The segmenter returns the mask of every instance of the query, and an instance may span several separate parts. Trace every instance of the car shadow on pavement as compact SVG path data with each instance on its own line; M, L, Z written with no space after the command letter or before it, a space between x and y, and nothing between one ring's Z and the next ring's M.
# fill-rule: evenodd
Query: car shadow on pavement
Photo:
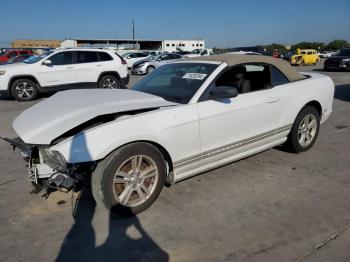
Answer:
M6 93L8 92L0 91L0 92L0 100L8 101L15 100Z
M91 192L88 188L84 188L80 193L75 206L75 222L66 236L62 245L56 261L145 261L168 261L169 257L167 253L159 247L145 231L142 226L137 216L120 219L109 217L109 234L106 241L100 246L95 246L95 233L92 225L92 221L95 211L96 204L92 196ZM134 239L127 235L127 229L132 226L137 229L138 233L141 237Z
M348 102L350 102L350 84L345 84L341 85L337 85L335 88L334 98L340 100Z
M89 185L82 188L74 206L74 210L73 215L75 219L74 223L64 239L56 261L122 261L131 261L135 262L142 261L168 261L169 257L167 253L160 248L152 239L143 228L137 216L125 218L115 218L109 215L109 222L108 235L106 241L100 246L96 246L96 237L92 222L95 213L96 203L94 200ZM88 159L92 158L87 145L85 133L81 132L80 134L73 136L70 152L70 158L81 157ZM137 234L137 239L133 238L126 233L131 226Z

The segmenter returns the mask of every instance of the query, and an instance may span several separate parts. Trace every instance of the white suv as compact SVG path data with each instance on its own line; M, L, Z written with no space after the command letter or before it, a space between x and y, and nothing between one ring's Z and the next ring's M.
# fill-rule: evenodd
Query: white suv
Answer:
M56 91L65 89L94 87L105 88L124 88L129 80L126 61L114 52L110 50L92 49L60 49L51 51L39 56L32 56L23 63L0 66L0 91L4 90L18 101L27 101L35 99L39 92L50 91Z

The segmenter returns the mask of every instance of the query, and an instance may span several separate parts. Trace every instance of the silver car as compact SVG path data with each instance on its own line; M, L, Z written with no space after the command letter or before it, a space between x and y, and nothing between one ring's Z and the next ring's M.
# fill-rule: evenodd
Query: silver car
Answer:
M168 63L182 58L182 56L178 54L167 53L165 54L151 56L148 58L134 63L132 68L131 71L132 74L147 74L154 70L156 68L160 66Z

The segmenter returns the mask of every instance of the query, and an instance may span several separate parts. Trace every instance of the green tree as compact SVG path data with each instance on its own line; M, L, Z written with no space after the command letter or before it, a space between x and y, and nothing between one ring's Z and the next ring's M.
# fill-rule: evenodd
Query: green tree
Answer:
M269 45L265 45L264 47L266 50L267 51L271 53L276 50L277 51L279 51L283 53L287 52L287 50L285 46L281 44L273 43Z
M291 49L295 50L296 48L305 49L310 49L321 50L325 48L325 44L321 42L304 42L306 41L298 43L294 45L293 45Z
M343 48L347 46L347 44L348 44L346 40L336 39L332 41L326 45L325 49L328 50L338 50Z

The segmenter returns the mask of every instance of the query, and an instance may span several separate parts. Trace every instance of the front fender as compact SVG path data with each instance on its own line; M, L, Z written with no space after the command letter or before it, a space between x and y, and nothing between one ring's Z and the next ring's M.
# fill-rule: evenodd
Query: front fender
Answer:
M95 161L105 158L109 154L116 149L128 143L139 141L149 141L160 145L168 152L173 161L183 158L189 155L198 153L200 149L198 118L195 105L189 105L182 107L175 107L171 109L155 111L134 116L130 116L89 129L71 137L51 147L51 150L59 151L66 159L68 163L75 163Z

